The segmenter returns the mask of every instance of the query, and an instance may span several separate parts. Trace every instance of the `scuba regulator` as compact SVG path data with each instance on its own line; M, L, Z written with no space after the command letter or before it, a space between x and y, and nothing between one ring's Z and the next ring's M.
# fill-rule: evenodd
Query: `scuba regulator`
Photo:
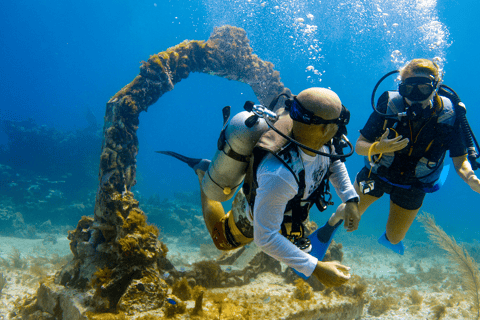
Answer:
M403 96L412 96L417 99L426 98L432 93L428 93L427 88L422 88L421 85L428 85L429 81L438 95L446 97L452 101L456 115L459 119L463 137L468 153L467 157L473 170L479 169L480 163L476 161L480 156L477 152L480 148L473 132L466 118L466 109L465 105L461 100L457 93L451 88L443 84L437 85L440 83L434 80L421 82L419 79L413 78L412 83L407 81L403 82L399 85L399 93ZM377 90L380 85L387 77L400 72L399 70L393 70L384 75L376 84L371 95L371 104L374 111L382 117L390 119L396 119L400 121L404 119L415 120L421 117L423 112L418 106L419 104L414 103L403 112L395 114L388 114L378 111L375 104L375 95ZM421 88L413 88L414 85Z

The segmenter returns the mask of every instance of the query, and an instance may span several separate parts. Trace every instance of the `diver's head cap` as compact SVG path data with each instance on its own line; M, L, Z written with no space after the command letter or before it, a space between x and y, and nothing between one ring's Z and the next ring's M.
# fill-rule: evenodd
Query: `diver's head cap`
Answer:
M342 109L342 104L340 99L336 93L331 90L326 88L317 87L314 87L303 90L295 97L301 104L304 108L310 111L315 115L326 120L331 120L336 119L340 116Z

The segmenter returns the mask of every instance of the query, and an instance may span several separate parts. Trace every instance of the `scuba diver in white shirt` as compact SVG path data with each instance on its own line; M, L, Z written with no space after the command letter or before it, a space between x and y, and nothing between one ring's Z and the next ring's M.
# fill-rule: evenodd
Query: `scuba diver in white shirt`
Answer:
M346 128L351 114L342 104L337 94L326 88L312 87L293 97L286 94L279 95L268 108L250 103L246 103L244 112L239 113L228 122L224 112L225 127L220 136L217 152L212 160L188 158L172 151L156 151L172 156L185 162L195 170L200 182L202 208L206 226L216 247L221 250L236 249L253 241L267 254L291 267L305 279L313 275L326 286L338 286L348 281L350 268L333 261L321 262L335 232L344 220L347 231L354 231L354 222L359 220L358 202L359 197L352 184L344 164L345 158L353 154L353 147L346 137ZM330 181L343 203L337 209L335 215L339 220L332 226L327 223L308 237L303 223L307 220L310 209L315 203L321 212L331 203ZM242 182L233 202L231 211L226 213L221 203L231 198ZM281 95L286 97L285 106L273 111ZM344 155L342 149L350 146L351 153Z

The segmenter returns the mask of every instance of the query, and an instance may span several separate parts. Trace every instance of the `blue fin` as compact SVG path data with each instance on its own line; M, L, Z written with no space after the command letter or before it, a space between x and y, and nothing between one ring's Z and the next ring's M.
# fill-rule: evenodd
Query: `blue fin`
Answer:
M451 164L446 164L448 165L445 165L441 172L440 178L439 178L438 182L440 186L443 186L448 176L450 165Z
M393 244L388 240L386 236L386 232L384 232L380 238L378 240L379 243L395 252L396 253L402 255L404 255L405 248L403 242L401 241L397 244Z

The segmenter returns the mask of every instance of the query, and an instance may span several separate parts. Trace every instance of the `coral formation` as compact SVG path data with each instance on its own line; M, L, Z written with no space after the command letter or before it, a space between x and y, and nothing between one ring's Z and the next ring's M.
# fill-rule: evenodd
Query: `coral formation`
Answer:
M194 277L196 281L196 284L203 286L207 288L218 287L222 281L225 277L224 273L218 264L212 261L203 260L198 262L193 265L194 271Z
M174 295L170 295L167 297L167 301L165 305L165 314L167 318L171 318L178 314L182 314L186 312L186 304L175 296Z
M193 310L192 311L192 315L199 315L202 313L203 309L203 303L204 295L206 290L204 287L200 286L196 286L193 290L193 291L192 295L195 301L195 305Z
M313 290L311 286L302 279L298 278L295 282L295 290L293 294L293 297L300 300L310 300L313 296Z
M7 284L7 280L3 273L0 273L0 295L3 289L6 285Z
M480 272L477 263L471 258L466 249L458 245L453 237L449 237L435 222L434 217L427 213L424 213L418 217L419 221L420 221L428 234L431 240L437 244L443 249L449 253L449 257L452 262L458 265L458 270L462 275L463 286L466 292L469 296L472 302L472 308L475 314L476 319L480 319ZM443 315L444 311L439 308L437 314L439 314L439 318Z
M187 301L185 300L190 300L192 296L192 289L188 283L188 280L184 277L177 281L176 281L172 287L172 294L178 297L182 300Z
M432 319L438 320L443 318L446 314L446 307L443 305L437 305L432 308L433 312L433 317Z
M26 268L27 264L27 262L21 257L21 253L20 252L17 248L13 247L12 251L9 255L10 260L11 262L11 266L14 268L18 269L22 269Z
M423 298L419 293L417 290L412 290L409 295L408 295L410 299L412 304L416 305L420 305L422 303L423 299Z
M361 301L365 301L365 293L367 289L367 281L363 280L358 276L352 274L351 280L345 284L341 286L337 287L329 288L325 290L324 294L328 295L330 292L334 291L342 296L354 298L356 300Z
M342 250L343 246L341 243L336 243L333 239L332 242L329 247L324 257L323 261L339 261L339 262L343 261L343 254Z
M74 257L55 277L55 284L81 290L92 290L102 299L93 299L92 304L95 310L121 310L127 314L161 307L165 299L167 283L159 276L163 270L171 270L172 266L166 258L166 246L158 240L159 233L157 228L147 224L145 215L131 191L136 182L136 156L138 152L138 141L136 133L139 123L139 115L155 102L165 93L173 89L175 84L184 79L192 72L203 72L250 84L261 103L268 104L273 97L284 91L289 92L280 81L279 73L273 69L273 64L263 61L253 54L244 30L228 26L216 28L208 41L185 41L176 46L154 55L141 64L139 75L110 99L107 104L100 161L99 185L97 191L93 218L82 217L75 230L69 233L70 246ZM205 263L196 266L196 283L204 286L231 285L226 279L234 279L233 284L248 282L251 276L232 276L226 277L218 265ZM183 302L173 299L176 303L167 305L168 313L179 314ZM101 303L96 306L95 301Z
M388 298L390 297L386 297L384 298L377 299L370 301L368 308L368 312L370 315L378 317L379 316L391 309L392 303L392 299Z

